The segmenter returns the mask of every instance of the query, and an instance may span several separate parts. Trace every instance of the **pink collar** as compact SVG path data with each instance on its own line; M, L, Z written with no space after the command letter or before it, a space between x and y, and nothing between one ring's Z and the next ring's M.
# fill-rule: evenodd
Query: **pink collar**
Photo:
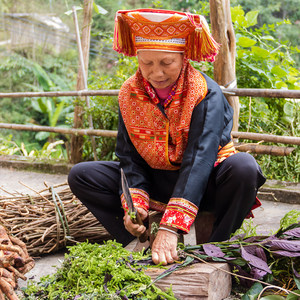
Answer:
M166 100L168 97L171 91L174 84L170 86L162 89L158 89L154 88L155 91L157 95L160 100Z

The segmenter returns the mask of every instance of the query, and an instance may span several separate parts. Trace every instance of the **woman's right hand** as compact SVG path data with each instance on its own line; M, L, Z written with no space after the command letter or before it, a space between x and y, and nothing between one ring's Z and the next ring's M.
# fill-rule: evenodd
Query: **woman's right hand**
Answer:
M125 225L126 230L134 236L138 237L142 235L146 230L146 227L143 225L141 225L133 223L131 219L129 214L126 211L125 214L123 218L124 222L124 227ZM137 210L142 220L145 220L148 216L148 212L141 208L137 208Z

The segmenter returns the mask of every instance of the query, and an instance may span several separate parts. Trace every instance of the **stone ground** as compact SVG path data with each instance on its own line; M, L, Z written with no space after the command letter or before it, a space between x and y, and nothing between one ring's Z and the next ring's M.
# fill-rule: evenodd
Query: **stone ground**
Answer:
M1 198L8 195L8 193L16 194L20 193L25 194L34 194L33 190L38 191L45 188L45 183L49 186L59 184L66 182L67 178L67 174L51 174L18 170L12 168L2 167L0 166L0 196ZM300 197L294 204L271 201L262 201L263 205L254 211L255 218L253 220L253 225L256 226L257 233L262 234L270 234L278 229L280 220L285 214L291 210L300 210ZM47 255L36 259L36 265L34 269L26 275L29 278L38 281L40 277L55 272L56 268L61 264L64 256L64 251L59 253ZM194 242L193 232L184 240L190 244ZM19 280L19 286L22 287L26 286L26 282Z

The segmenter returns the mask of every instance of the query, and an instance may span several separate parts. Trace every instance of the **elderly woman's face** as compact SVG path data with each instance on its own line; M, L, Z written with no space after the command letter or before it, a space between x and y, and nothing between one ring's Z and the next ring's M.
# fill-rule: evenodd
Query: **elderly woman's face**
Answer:
M183 64L183 54L170 52L145 50L146 51L139 51L137 56L138 58L139 67L143 76L154 88L161 89L165 88L173 84L178 78L182 68Z

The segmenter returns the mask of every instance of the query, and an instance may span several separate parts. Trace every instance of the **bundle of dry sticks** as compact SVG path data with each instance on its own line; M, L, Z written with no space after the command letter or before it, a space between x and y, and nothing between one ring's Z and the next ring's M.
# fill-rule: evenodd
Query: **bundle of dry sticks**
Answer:
M99 242L110 237L108 233L95 217L81 203L72 193L66 183L60 185L48 187L40 191L34 191L34 195L17 195L1 196L0 201L0 224L4 226L11 235L17 237L26 244L28 252L31 256L36 256L56 251L68 245L72 245L78 242L87 241L92 241Z

